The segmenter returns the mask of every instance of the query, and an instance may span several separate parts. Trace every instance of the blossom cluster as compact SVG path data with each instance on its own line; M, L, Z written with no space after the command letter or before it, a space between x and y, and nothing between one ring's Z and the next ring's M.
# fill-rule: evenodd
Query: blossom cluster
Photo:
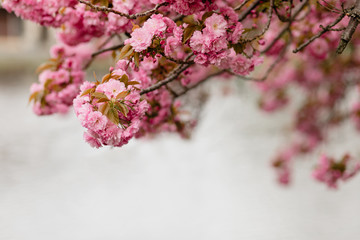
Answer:
M22 18L37 22L45 26L59 27L65 22L70 19L68 15L68 11L67 8L71 8L75 6L78 2L77 0L15 0L17 1L9 0L4 0L1 2L1 6L8 11L13 11L17 16L21 16Z
M176 100L166 87L162 87L143 95L149 105L149 108L142 119L139 129L136 135L137 138L145 136L151 136L163 132L176 132L185 137L189 137L190 131L195 126L196 120L190 116L190 119L184 119L181 113L182 102L178 99ZM137 69L134 63L129 64L124 60L118 61L116 68L127 72L130 77L141 83L141 88L145 89L155 83L156 83L157 79L163 77L160 73L156 73L157 69L167 67L166 64L152 57L145 57L145 58ZM192 73L186 76L191 79L190 82L194 82L193 78L191 78ZM182 84L181 80L179 84Z
M235 73L241 75L247 75L253 70L255 65L261 64L261 59L256 56L249 58L245 57L241 52L237 53L231 44L237 44L241 38L244 29L242 24L237 21L237 15L233 9L228 7L220 8L220 14L214 13L210 16L206 18L203 24L204 28L201 30L195 30L190 40L190 46L196 56L194 60L196 63L207 66L209 64L217 66L224 69L230 69Z
M345 181L354 176L358 172L360 171L360 163L355 161L348 155L346 155L338 162L331 158L323 154L319 159L318 166L314 169L313 173L313 177L319 181L327 184L331 188L337 188L339 180Z
M171 5L171 9L172 9L178 13L181 14L185 15L189 15L206 10L211 10L211 8L214 4L213 5L213 1L190 0L189 0L167 0Z
M84 139L93 147L99 148L104 145L119 147L127 143L139 130L141 120L148 108L147 102L141 99L139 92L134 86L140 83L128 78L125 72L118 69L111 72L103 78L102 82L91 83L86 81L81 85L81 92L74 100L74 110L83 127L88 128L84 135Z
M160 14L154 14L144 23L142 27L136 26L135 30L131 33L131 37L128 39L126 39L124 43L129 46L136 52L140 54L145 57L159 57L163 55L175 59L182 60L185 58L184 45L182 44L183 32L183 28L179 26L171 19Z
M62 41L70 45L76 45L104 35L111 35L119 32L130 31L132 26L130 21L127 18L119 16L113 13L106 13L94 11L82 4L77 0L62 0L58 1L52 0L15 0L2 0L1 6L10 12L13 12L24 19L30 20L49 27L61 28L58 34ZM113 0L111 4L114 9L127 14L132 14L151 7L152 5L149 1L141 0L129 0L125 1Z
M71 105L73 100L78 94L80 85L83 83L85 75L83 68L84 64L90 59L91 46L87 45L79 45L75 47L70 47L66 45L60 44L52 47L51 52L51 59L46 63L40 66L38 70L41 72L39 76L39 83L33 83L30 89L31 94L30 97L30 101L34 101L33 110L38 115L47 115L55 113L66 113Z

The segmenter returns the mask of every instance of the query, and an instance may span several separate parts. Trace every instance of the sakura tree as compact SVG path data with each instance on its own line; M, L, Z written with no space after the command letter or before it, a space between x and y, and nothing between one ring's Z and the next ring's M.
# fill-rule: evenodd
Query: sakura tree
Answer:
M193 114L185 113L182 109L196 100L201 101L199 94L188 94L210 79L229 79L235 77L240 81L251 81L261 93L259 108L270 113L284 108L294 97L288 92L296 87L302 96L301 104L293 113L293 136L272 161L280 183L289 184L293 159L301 155L311 153L321 144L326 141L330 130L348 121L352 122L356 130L360 131L359 71L360 57L360 43L356 29L360 19L360 0L196 0L2 0L2 7L25 19L33 21L48 27L57 28L57 44L51 48L49 61L38 67L39 82L32 85L30 98L36 115L63 114L72 106L81 124L85 129L84 138L92 147L112 146L120 147L132 139L164 132L176 132L184 137L189 137L197 122L198 104L192 104ZM314 178L335 189L340 181L349 179L360 170L360 162L346 153L339 160L323 153L313 173ZM115 61L103 78L85 79L85 72L97 56L107 54ZM349 95L357 95L354 101L348 101Z

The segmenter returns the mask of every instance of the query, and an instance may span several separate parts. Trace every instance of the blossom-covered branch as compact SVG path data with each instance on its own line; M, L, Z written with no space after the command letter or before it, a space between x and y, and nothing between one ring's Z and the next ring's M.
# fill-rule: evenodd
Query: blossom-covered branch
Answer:
M110 12L129 19L136 19L140 17L148 16L156 12L160 7L168 5L167 1L156 5L154 8L141 13L131 14L127 14L116 10L112 8L110 8L106 6L101 6L95 5L87 1L83 0L78 0L79 2L84 4L88 6L97 11L108 13Z
M283 108L294 98L293 89L302 92L296 97L299 105L293 108L291 134L283 149L276 154L272 161L279 183L289 184L294 159L313 152L322 144L329 141L328 132L349 119L360 132L360 88L359 59L360 35L356 30L359 23L360 9L360 0L337 1L333 0L320 1L300 0L279 1L275 0L119 0L17 0L3 0L2 7L21 17L57 29L57 43L50 49L50 59L38 68L39 82L32 84L30 97L34 112L39 115L66 113L72 105L81 124L85 128L84 139L93 147L113 146L121 147L131 139L166 132L176 132L187 139L198 122L198 114L204 101L200 95L188 93L193 89L198 88L209 79L217 77L226 80L234 77L251 82L259 92L258 106L263 111L274 112ZM357 158L345 154L341 157L331 157L326 153L319 157L320 161L313 174L316 180L335 188L340 180L348 180L360 170ZM86 70L96 57L107 52L112 52L113 63L106 74L100 78L86 79ZM345 56L337 56L336 51L340 53L348 46L351 51L347 51ZM348 94L359 97L350 103Z

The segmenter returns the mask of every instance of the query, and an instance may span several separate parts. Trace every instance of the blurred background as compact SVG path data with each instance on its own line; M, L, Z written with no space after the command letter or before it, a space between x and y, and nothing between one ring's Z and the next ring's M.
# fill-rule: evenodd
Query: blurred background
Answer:
M191 140L184 140L175 135L165 134L153 139L134 140L122 148L93 149L82 140L83 129L72 112L65 116L36 117L27 102L30 84L38 79L35 73L36 67L48 58L48 51L53 39L51 32L35 24L22 21L0 9L0 107L2 111L0 118L0 240L82 240L149 239L230 240L245 239L268 240L320 240L357 239L360 235L360 191L360 176L355 177L335 191L311 179L311 171L322 149L335 154L341 154L348 149L358 149L359 142L349 126L345 126L332 133L331 144L321 147L318 153L295 162L293 183L288 188L278 185L269 160L286 141L290 126L291 106L284 111L270 115L260 112L255 104L258 94L249 83L231 82L226 86L233 93L224 96L222 92L223 84L213 81L206 86L211 94Z

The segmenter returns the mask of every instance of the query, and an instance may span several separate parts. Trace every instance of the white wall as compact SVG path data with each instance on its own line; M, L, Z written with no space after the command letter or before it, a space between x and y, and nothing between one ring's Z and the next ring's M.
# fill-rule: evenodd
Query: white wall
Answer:
M35 117L27 104L28 86L10 85L0 86L0 107L3 113L0 120L0 240L116 240L120 239L153 240L239 240L324 240L357 239L360 234L360 191L360 176L356 177L336 191L332 191L311 179L310 173L315 157L298 161L293 185L286 189L277 185L269 160L279 146L285 141L284 134L288 125L287 112L269 116L258 111L254 103L256 93L248 88L226 98L214 94L204 111L202 120L190 141L185 141L173 136L165 136L152 140L137 140L120 149L92 149L82 141L82 128L71 112L69 116ZM345 149L356 149L359 143L348 126L333 134L335 150L341 152Z

